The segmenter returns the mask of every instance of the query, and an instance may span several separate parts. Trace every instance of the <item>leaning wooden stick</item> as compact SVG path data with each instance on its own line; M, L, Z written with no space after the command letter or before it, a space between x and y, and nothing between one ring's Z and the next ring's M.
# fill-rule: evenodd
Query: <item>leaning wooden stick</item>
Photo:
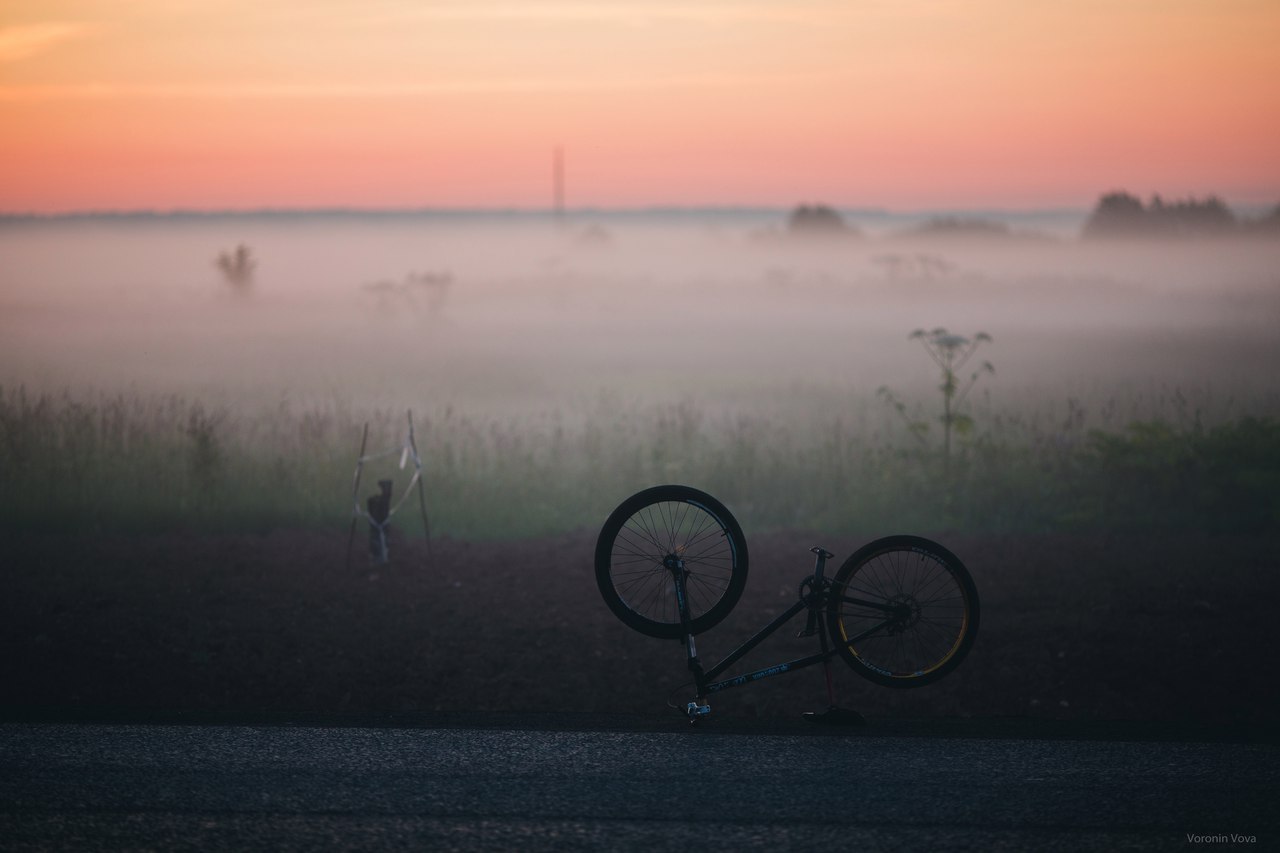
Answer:
M421 512L425 531L428 562L429 566L434 564L429 524L425 501L425 493L423 483L421 478L419 478L418 485Z
M361 444L356 466L353 485L353 499L358 503L358 494L361 471L367 444L368 422L364 423ZM346 570L350 570L351 553L358 520L358 513L353 513L349 535L345 566Z
M415 458L418 475L417 482L420 510L424 526L428 562L429 566L434 564L428 516L425 497L425 490L421 473L421 459L417 448L411 410L408 414L409 428L409 443Z

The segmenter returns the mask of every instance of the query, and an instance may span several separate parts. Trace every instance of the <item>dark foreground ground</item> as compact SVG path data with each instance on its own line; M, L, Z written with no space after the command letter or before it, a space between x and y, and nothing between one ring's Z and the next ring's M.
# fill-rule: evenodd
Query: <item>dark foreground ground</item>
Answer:
M590 567L595 531L517 543L435 541L430 562L423 542L396 542L391 565L371 567L358 542L350 568L345 566L346 532L279 531L265 535L60 536L0 532L5 593L0 599L0 714L11 719L136 718L178 714L324 715L581 711L656 715L685 679L680 644L637 635L617 621L601 602ZM982 626L975 649L958 671L937 685L905 692L876 687L836 663L841 702L880 718L998 717L1140 720L1275 732L1280 722L1280 694L1273 665L1280 632L1276 537L1161 536L937 536L969 565L983 598ZM751 537L751 574L743 600L728 620L698 639L704 660L722 654L795 600L798 582L811 566L807 547L820 543L843 558L865 540L782 533ZM776 718L826 706L821 671L813 668L719 695L713 705L718 718ZM759 666L808 653L816 641L778 634L747 659Z
M568 850L684 850L693 845L732 850L1019 850L1053 851L1174 850L1226 844L1273 850L1280 826L1273 799L1279 776L1276 744L1009 737L993 722L952 721L960 736L826 732L796 722L728 721L732 734L671 719L672 731L637 731L623 719L585 714L538 715L549 728L363 728L359 727L91 725L0 723L0 834L6 850ZM1030 729L1081 729L1079 724L1037 721Z

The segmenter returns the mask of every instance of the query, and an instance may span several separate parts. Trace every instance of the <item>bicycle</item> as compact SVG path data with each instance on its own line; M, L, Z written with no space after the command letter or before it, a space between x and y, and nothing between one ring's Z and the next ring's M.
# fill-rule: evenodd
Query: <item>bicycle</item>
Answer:
M721 660L705 670L698 657L694 637L721 622L738 602L747 581L749 558L743 530L728 509L711 495L685 485L666 485L649 488L629 497L610 514L599 534L595 554L595 576L606 605L624 624L651 637L683 640L696 695L683 709L691 724L710 714L709 694L823 663L830 708L823 714L805 716L833 723L861 723L860 715L836 706L830 663L837 654L860 675L879 685L910 689L934 683L954 670L968 654L976 637L980 609L977 591L969 572L955 555L935 542L917 536L897 535L877 539L854 552L830 579L825 576L826 562L835 555L819 547L809 549L815 556L814 571L800 582L798 601ZM818 635L819 652L719 681L717 677L802 611L808 618L798 637ZM825 631L818 630L825 614Z

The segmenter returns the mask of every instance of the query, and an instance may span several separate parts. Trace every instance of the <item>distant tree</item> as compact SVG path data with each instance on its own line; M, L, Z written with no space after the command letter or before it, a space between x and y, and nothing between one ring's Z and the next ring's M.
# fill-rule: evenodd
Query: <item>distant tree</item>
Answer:
M1147 217L1147 213L1140 199L1122 191L1103 194L1084 226L1083 235L1086 239L1117 237L1129 237L1147 233L1150 226Z
M1084 226L1083 237L1087 239L1107 238L1143 237L1215 236L1238 232L1240 224L1235 215L1220 199L1212 195L1202 200L1192 198L1167 202L1157 193L1145 207L1139 199L1125 192L1114 192L1103 195Z
M1215 196L1211 196L1192 210L1197 225L1202 228L1225 231L1235 230L1239 222L1238 218L1227 206L1224 202Z
M815 236L848 235L856 232L846 224L838 212L830 207L819 204L809 205L801 204L792 210L788 218L787 226L789 233L794 235Z
M1200 202L1193 198L1168 204L1163 203L1159 196L1154 196L1149 214L1153 225L1160 232L1175 234L1203 234L1228 232L1235 229L1238 223L1235 216L1219 198L1211 196Z

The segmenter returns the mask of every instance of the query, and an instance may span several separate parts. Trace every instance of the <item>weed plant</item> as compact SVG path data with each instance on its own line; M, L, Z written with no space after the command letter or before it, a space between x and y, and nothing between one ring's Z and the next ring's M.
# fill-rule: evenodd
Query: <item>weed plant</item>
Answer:
M988 402L974 405L975 428L958 439L945 478L942 459L873 399L848 401L848 405L731 411L691 402L625 405L607 397L540 414L502 417L423 407L414 409L433 532L457 538L500 539L596 528L615 505L638 489L661 482L690 483L722 497L749 530L786 528L875 535L904 531L1020 531L1148 529L1259 531L1280 529L1280 420L1247 415L1218 420L1186 413L1186 400L1174 392L1152 418L1125 420L1114 401L1100 405L1091 419L1078 399L1026 413L998 412ZM358 411L339 403L299 406L286 402L246 412L171 395L50 393L0 387L0 528L90 531L171 530L262 530L274 527L341 527L350 521L351 480L362 427L370 423L369 450L397 446L404 436L404 408ZM412 512L399 525L408 535L422 535ZM366 492L383 474L365 470Z

